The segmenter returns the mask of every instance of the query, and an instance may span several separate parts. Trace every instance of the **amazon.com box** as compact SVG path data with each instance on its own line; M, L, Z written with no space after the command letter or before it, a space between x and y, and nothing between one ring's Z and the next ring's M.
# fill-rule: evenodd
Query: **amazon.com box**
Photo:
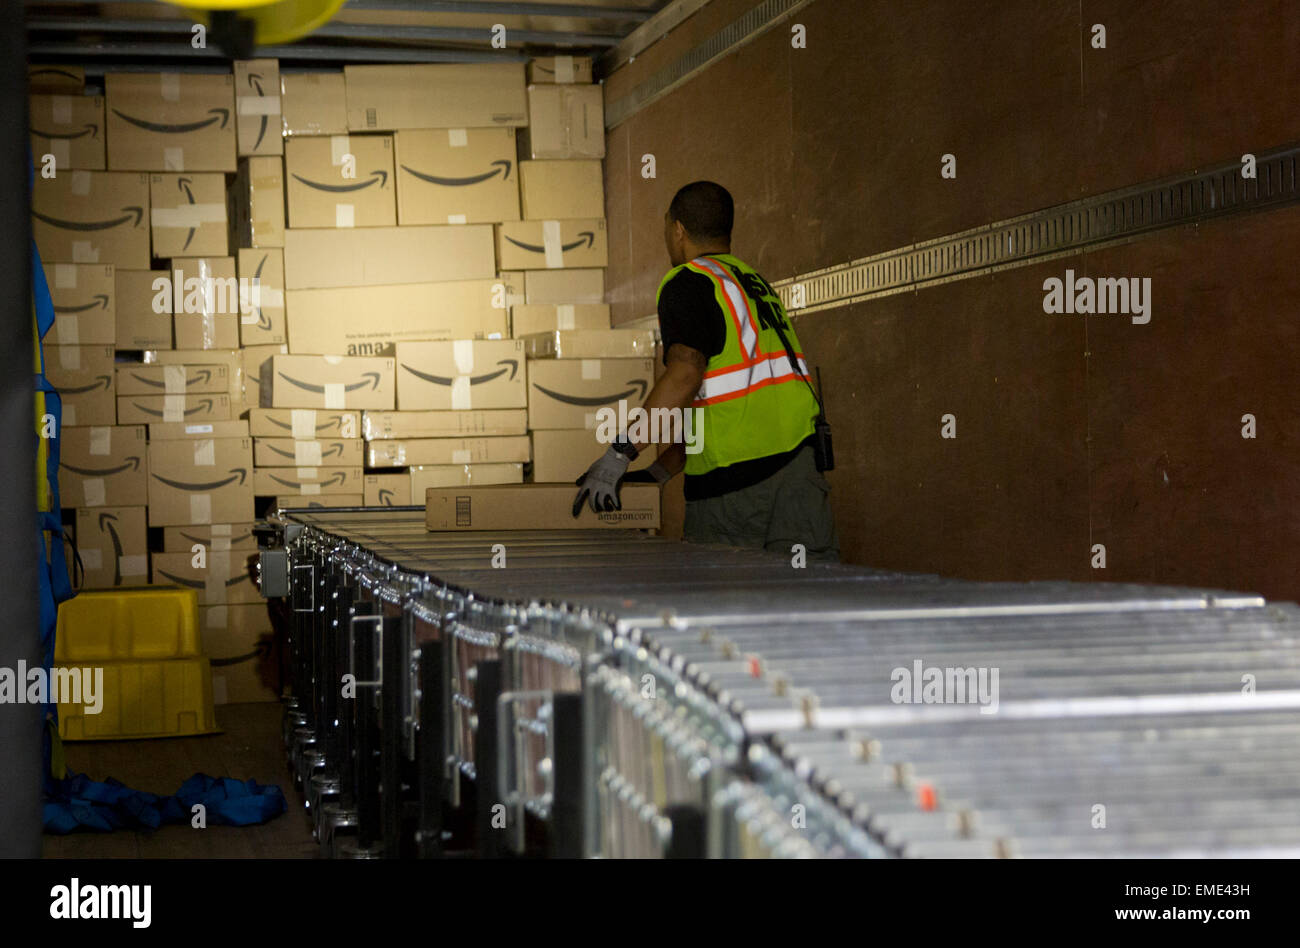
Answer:
M233 524L219 524L167 527L163 528L163 551L168 552L194 552L195 544L214 551L241 551L253 552L257 550L257 540L253 532L254 523L249 522Z
M228 395L229 383L227 367L223 364L191 365L124 364L116 367L116 383L118 395L170 395L219 394Z
M283 247L285 238L286 215L284 189L284 163L280 156L256 156L240 160L239 168L227 193L228 215L231 225L231 244L240 248L260 248Z
M598 441L595 431L586 429L552 429L532 431L533 477L534 483L556 483L573 484L610 445ZM651 444L643 448L628 469L633 471L647 468L657 457L660 445Z
M246 522L254 520L251 438L187 438L150 442L149 449L150 474L148 488L149 522L151 526L168 526Z
M530 442L526 435L500 437L440 438L397 440L377 440L367 443L366 466L373 468L382 468L433 465L457 465L494 462L525 462L530 460Z
M236 167L234 76L185 73L108 73L105 77L108 167L113 171L188 172L202 171L233 172Z
M83 589L107 589L148 584L149 570L146 515L144 506L126 507L78 508L76 515L76 534L77 548L84 571Z
M116 348L120 351L173 348L171 272L166 270L131 270L116 268L114 275L115 296Z
M554 530L604 528L617 529L658 529L660 513L660 490L657 484L625 484L620 491L622 510L596 514L585 504L576 518L571 515L575 492L573 485L533 485L447 488L432 488L426 491L426 527L432 531L489 531L531 529Z
M399 131L395 136L395 151L398 223L402 225L492 223L520 219L520 195L519 176L515 171L516 142L514 128L453 128ZM602 216L604 212L603 204L595 213L573 216Z
M526 271L524 279L525 300L528 305L564 304L598 304L604 301L605 285L603 269L566 269L557 271L543 270Z
M230 383L231 418L237 417L246 409L242 406L243 390L243 366L240 349L232 348L224 350L178 349L149 349L142 353L144 363L164 365L211 364L221 364L226 366Z
M513 340L487 341L458 341L448 342L404 342L397 345L397 408L401 410L457 410L520 408L527 404L526 368L522 343Z
M236 703L271 702L279 699L278 684L280 670L276 662L275 637L265 604L236 603L227 605L199 606L200 631L203 654L208 658L211 668L213 702L217 705Z
M160 553L156 552L151 555L151 572L153 585L173 585L196 590L199 606L218 606L232 604L256 604L264 607L264 602L247 569L248 551L220 551L209 549L200 556L190 552ZM196 559L203 565L196 565Z
M282 134L284 138L299 136L343 135L347 133L347 101L344 77L341 73L306 73L280 74Z
M396 225L395 186L393 182L392 136L332 136L321 138L292 138L285 143L285 171L289 226L293 228L339 228L389 226Z
M254 472L254 493L259 496L277 496L289 494L304 496L351 494L361 495L362 491L362 471L360 467L327 466L323 467L289 467L257 468Z
M530 84L590 84L593 78L591 57L582 56L560 55L556 56L534 58L528 63L527 79Z
M33 161L40 170L46 166L46 156L52 156L55 173L73 169L92 170L105 170L104 100L99 96L39 94L29 96L29 120Z
M529 361L529 429L593 429L597 427L598 413L605 407L617 412L620 401L626 402L627 410L641 406L654 383L654 363L652 359L564 359Z
M527 129L520 133L521 153L535 159L568 159L583 158L600 159L605 157L605 134L602 87L598 85L575 85L535 84L528 87L529 120Z
M527 432L527 412L523 409L496 409L475 411L423 411L365 412L362 421L362 435L366 440L397 439L444 438L521 435Z
M146 452L146 428L140 426L123 426L64 427L61 433L59 479L60 502L67 507L144 506L148 501L148 460Z
M225 180L224 175L213 173L191 173L187 174L154 174L150 176L150 211L152 252L155 257L202 256L225 256L228 251L228 230Z
M44 263L43 268L55 313L53 332L45 337L45 344L67 346L114 345L117 335L117 320L115 268L111 265Z
M365 506L407 506L411 504L410 478L408 472L366 475L363 480L363 498Z
M515 339L542 332L610 329L610 308L608 304L548 304L538 305L524 304L511 307L511 334Z
M283 252L276 248L258 249L239 249L237 257L237 270L241 286L240 343L246 352L255 347L282 346L287 340L285 309ZM245 385L249 377L246 364Z
M410 487L411 503L419 506L428 489L478 485L523 484L523 464L519 462L499 462L461 465L440 465L411 467L408 472Z
M292 438L274 438L260 437L254 439L254 462L257 467L292 467L296 468L319 467L323 465L352 467L364 464L363 443L361 439L315 440L296 440Z
M459 226L368 227L362 230L326 228L296 229L287 232L285 247L285 287L292 290L491 280L496 273L492 227L484 225Z
M349 357L332 355L292 355L275 355L263 363L260 395L263 407L280 408L351 409L393 409L395 394L394 360L390 358Z
M602 164L599 160L582 159L578 160L556 160L524 161L519 163L522 216L528 220L603 218L605 213Z
M32 195L33 234L43 263L111 264L118 267L144 270L150 266L149 177L143 174L89 171L70 171L49 179L36 175Z
M281 155L283 151L279 63L277 59L257 59L234 62L236 129L238 154L242 156L263 155Z
M518 127L528 123L523 63L480 64L350 65L344 67L348 109L348 128L353 131L389 131L426 128Z
M62 422L65 426L90 425L114 425L116 421L115 355L112 346L49 346L44 349L46 375L51 384L59 391L62 405Z
M305 440L356 439L361 428L359 412L309 409L278 409L254 407L250 410L248 422L250 432L254 438L288 438L292 440Z
M160 395L119 395L117 399L117 417L119 424L191 423L228 420L232 416L229 394L166 394Z
M608 247L604 218L591 219L539 220L508 222L497 225L497 253L499 265L504 269L521 270L584 268L604 268L608 261Z
M501 282L489 280L286 291L289 352L297 354L342 354L350 356L392 356L396 344L414 340L503 339L508 335L508 322Z

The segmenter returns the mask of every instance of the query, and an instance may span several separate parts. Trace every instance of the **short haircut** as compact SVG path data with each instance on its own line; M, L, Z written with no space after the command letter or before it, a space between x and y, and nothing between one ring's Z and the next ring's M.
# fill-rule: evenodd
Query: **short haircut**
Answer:
M734 221L734 202L729 192L721 185L708 181L697 181L684 186L676 193L669 207L670 218L681 223L690 236L697 239L730 239Z

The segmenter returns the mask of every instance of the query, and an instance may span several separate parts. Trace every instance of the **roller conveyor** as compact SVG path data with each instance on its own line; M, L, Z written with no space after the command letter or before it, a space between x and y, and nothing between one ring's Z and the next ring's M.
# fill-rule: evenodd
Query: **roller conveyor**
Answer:
M285 557L263 550L263 588L294 603L294 686L285 724L292 762L326 854L356 856L438 855L470 844L482 855L877 857L1297 855L1300 847L1300 608L1249 594L1132 584L978 583L815 562L797 569L782 555L680 543L629 531L428 533L420 508L283 512L274 522ZM347 673L357 682L356 699L338 699L335 685Z

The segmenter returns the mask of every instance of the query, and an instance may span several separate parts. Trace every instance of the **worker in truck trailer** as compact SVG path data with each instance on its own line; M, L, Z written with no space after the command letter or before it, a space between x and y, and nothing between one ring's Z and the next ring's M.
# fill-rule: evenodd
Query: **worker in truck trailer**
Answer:
M644 470L628 474L629 465L649 441L631 424L579 480L573 511L575 518L586 500L596 512L620 509L619 490L623 481L665 482L685 468L685 537L689 540L788 552L801 543L809 559L838 559L838 541L829 504L829 488L815 457L814 423L820 409L799 343L775 290L752 268L729 252L735 207L729 191L717 184L701 180L679 189L665 216L665 239L672 267L659 286L657 301L666 370L644 401L643 409L679 409L698 422Z

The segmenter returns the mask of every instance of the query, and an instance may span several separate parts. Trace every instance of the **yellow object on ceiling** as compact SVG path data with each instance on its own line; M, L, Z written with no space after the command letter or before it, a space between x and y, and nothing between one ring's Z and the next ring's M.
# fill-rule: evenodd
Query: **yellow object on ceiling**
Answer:
M236 13L254 23L254 41L258 46L288 43L306 36L330 20L343 5L344 0L164 0L172 5L199 11Z

